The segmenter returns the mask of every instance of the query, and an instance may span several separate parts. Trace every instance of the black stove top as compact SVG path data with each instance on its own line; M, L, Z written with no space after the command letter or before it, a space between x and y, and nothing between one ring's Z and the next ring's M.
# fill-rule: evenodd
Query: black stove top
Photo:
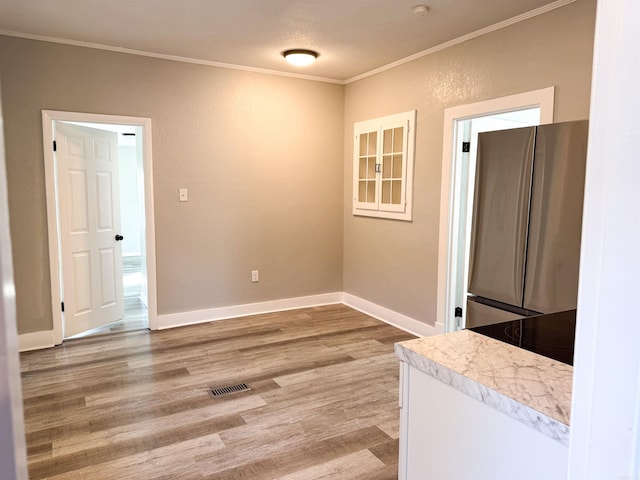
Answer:
M476 332L562 362L573 366L573 362L576 318L576 309L567 311L524 318L517 320L471 328L469 330Z

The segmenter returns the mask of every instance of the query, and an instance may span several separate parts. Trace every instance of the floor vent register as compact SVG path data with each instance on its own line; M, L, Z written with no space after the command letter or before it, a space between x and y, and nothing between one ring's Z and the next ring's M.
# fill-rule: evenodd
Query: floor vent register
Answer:
M242 383L223 387L211 388L209 391L210 396L215 397L215 398L235 393L251 390L251 388L246 384Z

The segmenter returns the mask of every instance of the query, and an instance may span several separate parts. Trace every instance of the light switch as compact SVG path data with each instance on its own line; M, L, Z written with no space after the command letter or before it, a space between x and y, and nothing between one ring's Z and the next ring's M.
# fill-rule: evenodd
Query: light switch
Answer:
M183 188L179 189L179 200L180 202L184 202L188 201L188 191L186 188Z

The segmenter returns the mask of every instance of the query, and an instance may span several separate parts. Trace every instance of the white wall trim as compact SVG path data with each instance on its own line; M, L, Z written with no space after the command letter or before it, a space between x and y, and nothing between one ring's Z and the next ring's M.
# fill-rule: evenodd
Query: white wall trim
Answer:
M18 339L19 351L22 352L44 349L52 347L56 345L54 331L52 330L45 331L40 331L23 334L18 335Z
M475 38L529 19L548 12L574 2L576 0L558 0L538 8L475 31L422 51L365 73L347 79L342 83L347 84L372 76L418 59Z
M638 27L640 1L603 1L597 3L586 172L584 210L583 214L571 412L571 429L568 480L598 479L640 479L640 350L637 345L640 334L640 305L636 300L640 286L637 268L640 263L640 165L638 161L640 157L640 127L638 86L640 82L640 34Z
M347 293L343 293L343 303L352 308L384 322L417 336L429 336L443 333L436 323L435 327L419 321L410 317L356 296Z
M448 311L451 295L449 282L452 257L450 250L452 239L453 222L452 217L455 150L456 129L459 121L481 116L506 112L540 106L540 124L553 123L554 115L555 87L551 86L546 88L469 104L447 108L444 112L440 213L438 259L437 300L436 325L442 325L445 331L452 331L452 323L446 320L452 317Z
M342 303L342 292L331 293L276 300L254 303L175 313L158 315L157 329L166 329L170 328L214 321L275 312L332 304Z
M155 236L153 182L152 135L151 118L47 110L42 110L43 144L49 248L52 313L54 344L62 344L63 336L63 321L61 309L60 286L60 267L58 247L60 242L57 225L57 206L55 188L55 172L53 151L51 147L53 140L52 121L66 121L96 123L127 124L141 127L143 132L143 157L145 213L146 232L145 230L146 249L148 316L149 328L156 329L157 315L157 298Z
M102 44L68 39L57 37L33 34L0 29L0 35L8 36L40 41L95 49L148 57L166 60L234 70L301 79L342 85L345 81L324 77L312 76L248 66L206 60L160 53Z
M8 202L8 193L6 169L4 131L4 121L2 113L2 106L0 100L0 462L3 479L28 479L24 416L20 372L20 359L18 353L18 346L16 303L11 235Z
M157 316L156 329L161 330L240 317L334 304L343 304L395 327L417 336L428 336L443 333L443 326L438 324L434 327L400 313L353 295L341 292L330 293L230 306L159 315ZM19 347L21 352L49 348L56 345L54 330L23 334L19 336Z
M325 77L312 76L235 64L226 63L140 50L50 36L19 32L0 28L0 35L82 47L136 55L173 61L236 70L315 81L344 85L372 76L472 39L512 25L551 11L577 1L575 0L556 0L556 1L535 9L478 30L414 54L383 66L344 80Z

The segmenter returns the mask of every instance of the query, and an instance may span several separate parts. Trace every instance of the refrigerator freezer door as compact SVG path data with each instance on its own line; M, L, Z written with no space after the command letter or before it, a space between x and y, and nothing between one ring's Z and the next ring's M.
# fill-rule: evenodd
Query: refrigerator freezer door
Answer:
M539 126L536 138L531 210L524 299L524 308L546 313L576 309L585 172L588 125L587 120Z
M478 137L476 176L469 271L469 292L475 295L522 307L523 300L525 255L532 174L535 127L504 131L481 133Z
M468 299L467 304L467 314L465 322L465 328L470 328L516 320L523 318L523 316L476 302Z

